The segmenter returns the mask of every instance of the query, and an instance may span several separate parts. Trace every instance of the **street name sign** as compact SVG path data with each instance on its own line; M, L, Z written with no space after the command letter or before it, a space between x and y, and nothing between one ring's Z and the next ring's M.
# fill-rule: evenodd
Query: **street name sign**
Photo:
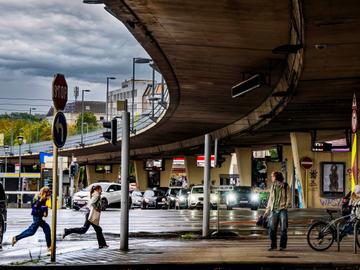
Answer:
M55 74L54 77L52 84L52 99L56 110L64 110L66 104L68 99L68 88L67 83L63 74Z
M54 118L52 131L53 135L53 140L55 145L59 148L63 147L66 141L67 135L67 125L65 115L61 112L57 112Z

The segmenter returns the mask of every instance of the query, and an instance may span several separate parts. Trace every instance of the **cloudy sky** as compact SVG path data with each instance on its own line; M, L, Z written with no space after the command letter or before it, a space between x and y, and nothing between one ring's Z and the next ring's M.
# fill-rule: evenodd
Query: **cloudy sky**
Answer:
M124 79L130 79L132 75L132 57L149 57L146 53L121 22L105 11L103 5L91 5L83 4L81 0L0 0L0 114L13 111L28 111L31 106L36 107L38 113L46 112L51 104L51 86L53 75L57 73L63 73L67 80L69 92L69 99L73 100L73 87L78 86L82 89L91 89L91 93L85 94L88 100L105 100L106 86L106 76L114 76L118 79L111 82L111 89L116 89ZM136 78L151 79L151 71L149 67L137 66Z

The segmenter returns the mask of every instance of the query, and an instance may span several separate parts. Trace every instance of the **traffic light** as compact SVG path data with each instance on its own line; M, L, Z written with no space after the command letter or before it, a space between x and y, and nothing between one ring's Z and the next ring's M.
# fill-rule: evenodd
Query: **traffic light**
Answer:
M77 163L71 163L69 170L69 173L71 177L74 177L78 172L78 168L79 168Z
M106 122L103 122L103 127L111 130L109 131L103 132L103 136L105 139L106 140L114 145L116 145L117 141L117 119L115 118L110 121Z

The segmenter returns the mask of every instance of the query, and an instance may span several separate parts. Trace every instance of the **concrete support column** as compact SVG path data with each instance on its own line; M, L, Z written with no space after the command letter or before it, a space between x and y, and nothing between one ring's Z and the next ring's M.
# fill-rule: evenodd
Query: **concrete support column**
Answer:
M116 182L119 180L118 179L120 168L119 164L113 164L109 166L112 166L111 172L97 173L95 170L96 166L94 165L86 165L86 170L88 186L89 185L99 180L106 180L110 182Z
M171 159L163 159L163 166L165 166L165 170L160 172L160 186L163 187L167 187L169 186L169 182L171 175L172 168L172 164L173 160Z
M291 145L283 145L283 158L284 162L286 158L287 162L287 166L288 170L287 176L288 184L290 185L292 184L292 180L293 165L293 161L292 150ZM269 178L271 172L268 171L268 179L271 180L270 177Z
M203 177L203 172L204 174L203 168L199 167L197 167L196 162L196 156L185 156L185 165L188 182L188 185L201 185L204 178Z
M243 186L251 186L252 184L251 177L252 179L252 149L250 148L235 148L235 152L236 156L238 169L239 173L240 185Z
M146 170L145 172L144 165L144 161L142 160L134 160L134 166L136 179L137 183L137 187L141 190L145 190L148 186L148 174Z
M314 155L311 149L311 133L298 133L290 133L291 145L295 170L297 176L300 182L301 186L301 193L301 195L299 191L299 197L302 201L304 209L308 207L308 202L307 204L309 198L306 198L306 194L308 194L308 186L306 182L307 176L306 178L305 170L301 168L300 163L302 158L306 156L312 158L314 161Z

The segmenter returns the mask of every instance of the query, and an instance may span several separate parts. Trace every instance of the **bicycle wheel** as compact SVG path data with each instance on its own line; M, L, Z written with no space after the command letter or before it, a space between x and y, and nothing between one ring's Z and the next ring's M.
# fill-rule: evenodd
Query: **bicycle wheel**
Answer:
M311 225L308 230L307 237L307 241L310 247L315 250L318 251L324 251L331 247L335 239L335 232L333 228L329 227L327 227L328 223L321 221L320 221Z

